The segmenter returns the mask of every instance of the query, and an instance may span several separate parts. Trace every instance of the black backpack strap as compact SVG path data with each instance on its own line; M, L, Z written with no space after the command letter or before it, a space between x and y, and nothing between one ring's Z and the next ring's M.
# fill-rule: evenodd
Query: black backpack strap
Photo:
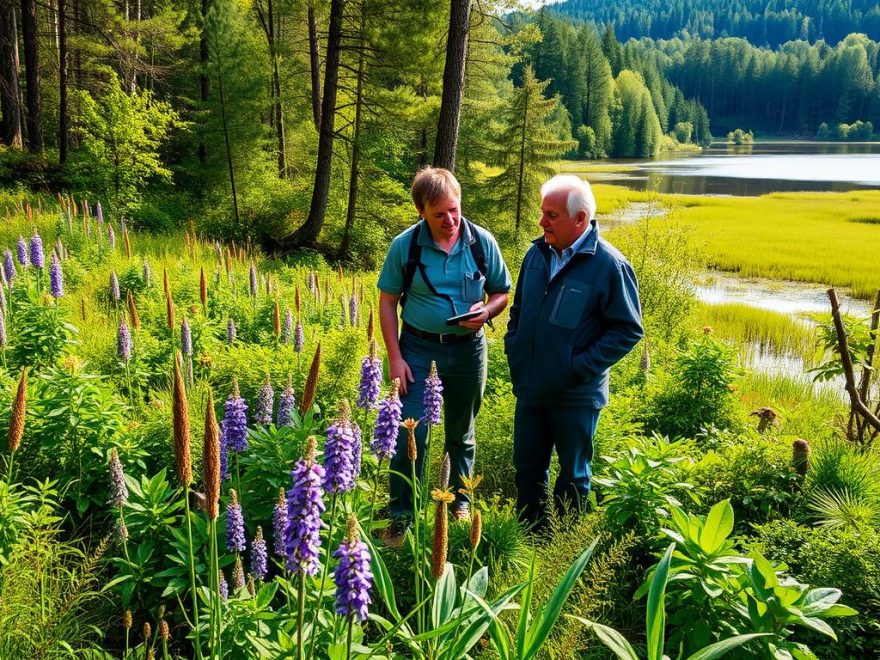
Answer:
M488 266L484 250L473 223L465 219L464 220L473 239L469 246L471 251L472 256L477 266L478 270L485 279L488 273Z
M403 275L403 285L400 300L401 306L405 305L407 294L411 286L416 271L420 264L420 259L421 247L418 241L422 227L420 220L416 225L412 233L408 251L407 261L404 266Z

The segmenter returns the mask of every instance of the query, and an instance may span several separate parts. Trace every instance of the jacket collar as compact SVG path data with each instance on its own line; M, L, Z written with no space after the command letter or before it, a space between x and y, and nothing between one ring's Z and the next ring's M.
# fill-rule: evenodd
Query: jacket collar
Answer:
M577 255L587 254L592 255L596 253L599 237L599 227L595 218L590 221L591 229L588 235L575 253ZM549 259L550 252L550 248L546 243L542 237L539 237L532 242L534 243L545 257Z

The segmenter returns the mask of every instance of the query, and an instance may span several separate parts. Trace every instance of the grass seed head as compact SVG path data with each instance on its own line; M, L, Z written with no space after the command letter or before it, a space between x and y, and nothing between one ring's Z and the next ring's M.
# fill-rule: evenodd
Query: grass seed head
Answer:
M220 435L214 408L212 393L209 389L205 414L203 456L203 476L206 504L205 510L210 520L216 520L219 514L220 478Z
M18 451L23 435L25 423L27 400L27 366L22 369L15 399L13 404L8 433L8 448L10 452Z
M182 486L187 487L192 483L192 468L190 452L190 429L186 396L181 369L181 358L179 352L175 359L173 379L173 418L175 463L178 479Z
M299 412L302 417L311 409L315 399L317 389L321 358L321 345L319 341L316 349L307 378L300 403Z

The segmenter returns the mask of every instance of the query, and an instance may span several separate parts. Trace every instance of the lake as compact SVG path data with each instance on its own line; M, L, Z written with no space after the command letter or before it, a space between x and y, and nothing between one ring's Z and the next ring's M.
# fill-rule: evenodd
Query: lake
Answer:
M656 158L648 160L621 159L606 161L609 165L619 164L635 167L633 171L623 172L586 174L590 180L622 185L635 190L656 189L660 192L681 194L755 196L773 192L814 191L844 191L862 188L880 188L880 143L760 142L750 146L736 147L719 142L713 144L701 153L662 153Z

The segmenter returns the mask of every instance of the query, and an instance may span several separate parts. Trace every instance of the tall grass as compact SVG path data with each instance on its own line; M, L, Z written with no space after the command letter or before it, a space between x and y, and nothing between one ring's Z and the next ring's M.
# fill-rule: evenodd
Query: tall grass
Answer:
M787 315L738 303L714 304L696 303L692 313L692 324L697 327L711 326L716 334L726 339L731 339L739 343L755 343L779 353L789 353L804 357L810 356L815 352L817 337L814 329L809 324Z

